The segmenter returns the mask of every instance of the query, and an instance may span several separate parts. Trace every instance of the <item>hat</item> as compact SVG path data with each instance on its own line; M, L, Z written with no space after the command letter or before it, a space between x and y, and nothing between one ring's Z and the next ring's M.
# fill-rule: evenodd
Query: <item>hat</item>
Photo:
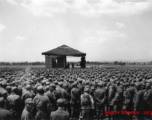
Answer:
M64 83L63 86L63 88L68 88L68 84L66 83Z
M64 100L63 99L59 99L57 100L57 104L59 107L63 107L64 105Z
M7 82L5 81L3 81L2 84L2 86L7 86Z
M140 87L142 85L140 84L142 83L139 82L135 83L136 88L137 87Z
M93 86L91 86L91 90L95 90L95 87Z
M50 84L50 87L55 87L55 84Z
M150 83L146 83L146 86L149 87L152 85Z
M18 91L17 87L12 87L12 92L13 92L17 93Z
M46 82L46 85L49 85L50 83L51 82Z
M142 86L146 86L146 83L144 82L143 81Z
M25 104L30 104L31 103L32 105L33 101L32 98L28 98L25 100Z
M61 82L59 82L58 85L61 86L64 84Z
M31 89L31 85L27 85L26 88L26 90L30 90Z
M37 88L37 92L40 93L44 92L43 87L42 86L38 86Z
M103 87L103 82L99 82L98 85L99 87Z
M90 90L90 88L86 87L85 87L84 92L89 92Z

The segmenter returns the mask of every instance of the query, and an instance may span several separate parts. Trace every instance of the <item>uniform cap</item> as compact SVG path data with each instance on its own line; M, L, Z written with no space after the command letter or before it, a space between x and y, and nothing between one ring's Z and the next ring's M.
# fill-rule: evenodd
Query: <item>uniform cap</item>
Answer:
M29 86L28 84L26 87L26 90L30 90L31 88L30 84Z
M50 84L50 87L55 87L55 84Z
M90 90L90 88L89 87L85 87L84 92L89 92Z
M7 86L6 89L7 90L11 90L11 86Z
M45 89L47 92L49 90L50 86L46 86Z
M51 82L46 82L46 85L49 85L50 83Z
M2 84L2 86L7 86L7 85L6 81L3 81Z
M147 88L149 86L150 88L151 84L150 83L146 83Z
M102 87L103 86L103 82L101 82L97 84L99 85L97 86Z
M142 86L146 86L146 83L144 82L143 81Z
M119 80L118 82L117 80L116 84L120 84Z
M134 82L131 82L132 87L134 84Z
M91 90L95 90L95 87L93 86L91 86Z
M58 85L61 86L64 84L61 82L59 82Z
M90 82L88 79L85 84L89 84Z
M65 82L63 85L64 88L67 88L68 86L67 82L66 84Z
M37 88L37 92L44 92L43 87L42 86L38 86Z
M129 85L128 81L126 84L125 82L125 86L129 86Z
M57 100L57 104L59 107L63 107L64 105L64 100L63 99L59 99Z
M136 88L137 87L140 87L142 85L140 84L142 83L139 82L135 83Z
M13 87L12 89L12 93L13 92L17 93L18 91L17 87Z

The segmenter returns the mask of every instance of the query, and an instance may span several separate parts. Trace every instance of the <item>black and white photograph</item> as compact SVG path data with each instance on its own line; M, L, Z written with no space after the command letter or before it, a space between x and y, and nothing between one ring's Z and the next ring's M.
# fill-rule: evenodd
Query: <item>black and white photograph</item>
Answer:
M152 120L152 0L0 0L0 120Z

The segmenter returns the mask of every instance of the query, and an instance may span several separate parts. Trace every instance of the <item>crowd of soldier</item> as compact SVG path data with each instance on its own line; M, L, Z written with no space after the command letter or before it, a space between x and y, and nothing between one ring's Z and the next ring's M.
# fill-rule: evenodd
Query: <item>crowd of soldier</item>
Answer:
M102 119L107 118L117 120L130 120L134 119L134 117L138 120L148 119L146 118L152 119L151 113L152 109L152 91L151 87L152 81L152 69L136 69L104 68L96 68L74 69L52 69L48 70L44 69L33 69L26 71L23 69L9 69L1 68L0 71L0 118L2 117L7 119L20 120L18 119L27 120L59 120L78 119ZM108 114L108 116L104 113L107 111L112 111L116 114ZM137 114L124 114L127 113L132 112L137 112ZM150 111L146 113L145 111Z

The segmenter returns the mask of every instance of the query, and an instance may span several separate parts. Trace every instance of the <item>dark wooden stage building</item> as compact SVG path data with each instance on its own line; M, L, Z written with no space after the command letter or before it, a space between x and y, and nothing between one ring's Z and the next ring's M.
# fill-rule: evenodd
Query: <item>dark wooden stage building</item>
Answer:
M67 63L66 57L68 56L81 57L81 61L83 59L85 59L86 53L81 52L66 45L61 45L63 46L60 46L56 48L46 52L43 52L42 55L45 55L45 67L48 68L65 68L65 67Z

